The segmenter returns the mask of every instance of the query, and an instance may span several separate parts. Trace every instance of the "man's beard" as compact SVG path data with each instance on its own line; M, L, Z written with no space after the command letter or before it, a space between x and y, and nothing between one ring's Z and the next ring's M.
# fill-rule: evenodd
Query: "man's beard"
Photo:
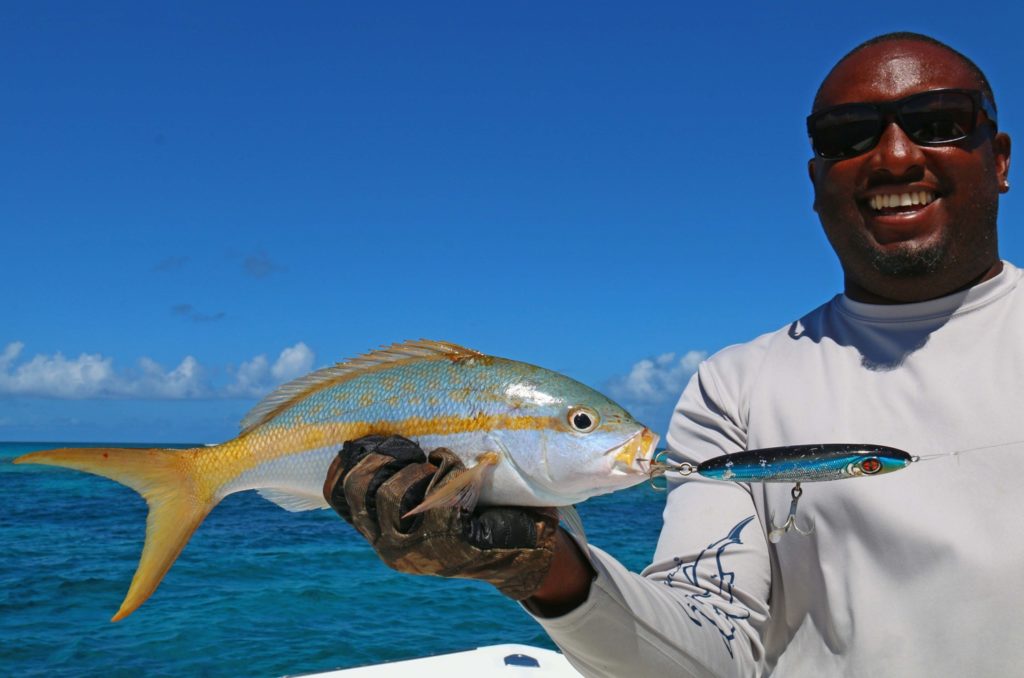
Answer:
M863 245L870 251L870 261L873 268L883 275L895 278L911 278L925 276L937 273L946 261L949 248L949 237L944 237L939 241L923 247L906 246L886 251L882 251L870 246L864 241Z
M955 257L955 253L951 253L951 237L948 231L942 233L939 238L926 244L904 242L884 249L867 234L858 230L852 229L847 246L859 250L861 260L867 262L871 268L887 278L910 279L934 274L949 264L949 257Z
M872 267L884 276L907 279L931 275L943 269L955 268L961 256L971 257L971 253L985 250L994 245L997 238L996 218L998 207L997 203L987 210L981 204L976 207L978 221L968 224L959 223L956 227L944 229L936 240L925 245L905 244L883 251L863 233L855 231L856 245L866 254Z

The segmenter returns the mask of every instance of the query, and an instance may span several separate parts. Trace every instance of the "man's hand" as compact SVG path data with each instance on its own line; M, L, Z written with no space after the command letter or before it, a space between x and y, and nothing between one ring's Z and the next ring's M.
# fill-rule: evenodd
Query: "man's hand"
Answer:
M387 566L402 572L484 580L493 584L505 595L518 601L530 597L541 587L551 568L558 531L558 517L555 509L487 508L474 513L458 507L435 508L405 519L401 517L421 503L429 485L438 488L465 470L460 460L447 449L434 450L428 457L415 443L399 436L369 436L345 443L329 470L323 495L339 515L354 526L366 538Z

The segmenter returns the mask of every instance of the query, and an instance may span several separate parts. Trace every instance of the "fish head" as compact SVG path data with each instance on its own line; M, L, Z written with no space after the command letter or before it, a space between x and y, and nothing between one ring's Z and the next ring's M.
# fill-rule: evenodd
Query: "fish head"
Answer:
M619 413L608 413L606 409L595 428L587 433L570 424L562 431L552 430L547 433L545 447L547 481L553 489L585 498L630 487L646 480L649 476L646 462L653 457L659 436L633 418L623 410ZM579 406L567 407L566 420L578 419Z
M547 496L557 495L567 504L641 483L649 477L648 463L653 456L660 437L634 418L621 406L597 391L557 373L542 371L541 377L533 379L526 388L520 381L509 390L521 395L530 394L515 406L519 412L532 411L532 420L544 423L528 431L520 431L508 438L521 453L512 453L513 461L531 485Z

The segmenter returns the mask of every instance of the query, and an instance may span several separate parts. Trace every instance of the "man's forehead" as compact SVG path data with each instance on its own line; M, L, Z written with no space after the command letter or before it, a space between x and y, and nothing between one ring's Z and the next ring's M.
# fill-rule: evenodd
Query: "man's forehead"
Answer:
M843 103L866 101L881 101L897 99L917 92L942 88L979 88L980 84L972 71L958 55L938 45L912 40L894 40L870 45L851 55L835 67L823 83L815 103L815 109Z

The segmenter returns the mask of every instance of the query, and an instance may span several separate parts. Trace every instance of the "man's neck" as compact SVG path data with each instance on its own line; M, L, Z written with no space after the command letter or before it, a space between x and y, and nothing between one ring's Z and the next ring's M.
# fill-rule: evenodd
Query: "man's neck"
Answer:
M863 303L888 305L920 302L942 297L971 288L998 275L1003 270L1003 262L997 258L988 268L965 283L940 284L931 276L925 276L911 280L901 280L894 284L886 285L884 291L872 291L846 276L844 294L854 301Z

